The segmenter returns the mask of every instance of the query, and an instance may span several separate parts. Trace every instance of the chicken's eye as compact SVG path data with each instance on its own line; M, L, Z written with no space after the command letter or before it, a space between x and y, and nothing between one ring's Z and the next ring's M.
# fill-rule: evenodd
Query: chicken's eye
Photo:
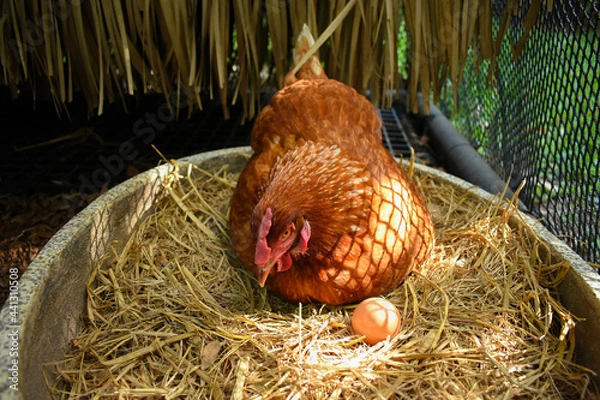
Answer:
M282 241L288 238L291 233L291 228L287 228L282 234L281 233L280 240L283 240Z

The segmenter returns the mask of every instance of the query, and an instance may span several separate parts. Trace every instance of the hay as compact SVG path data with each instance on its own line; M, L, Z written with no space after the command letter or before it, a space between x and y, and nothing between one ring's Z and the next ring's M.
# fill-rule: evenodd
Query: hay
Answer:
M309 25L316 40L328 75L364 93L368 90L375 105L390 107L393 94L403 87L399 69L405 62L409 64L409 98L411 111L418 112L417 92L422 92L424 109L428 113L430 93L437 100L448 82L455 88L462 82L462 70L470 52L476 53L477 64L490 61L489 76L491 83L495 62L502 47L512 14L524 13L524 33L516 44L510 44L515 58L520 54L542 10L551 11L554 2L537 0L523 6L514 0L506 2L501 21L492 21L492 2L479 0L444 2L405 0L401 1L381 0L372 1L342 0L331 1L301 0L290 2L279 0L192 1L180 2L127 0L123 2L93 0L75 1L6 0L0 3L0 85L7 85L16 98L19 94L19 85L31 84L35 99L53 98L58 114L68 113L67 104L82 92L90 116L103 113L104 105L120 101L125 109L126 96L155 92L164 94L165 100L176 113L185 104L189 113L202 107L202 93L213 99L218 95L227 118L229 105L241 99L245 118L252 118L259 108L261 91L269 92L282 87L283 78L290 68L291 47L305 22ZM405 21L410 38L410 50L407 60L398 60L398 35Z
M72 348L64 360L46 368L59 374L57 380L49 383L54 397L188 398L419 398L582 398L589 394L589 371L573 363L575 320L555 298L555 289L570 265L558 259L514 213L514 204L487 203L447 183L417 171L414 178L426 197L437 228L437 242L432 260L422 269L415 272L387 298L399 307L405 323L396 339L370 347L351 331L350 318L354 306L292 305L272 297L257 286L254 277L235 261L227 236L227 208L236 177L225 168L214 174L190 167L181 180L174 179L154 214L145 220L122 252L96 269L89 281L86 329L72 340Z
M253 118L261 106L261 91L268 93L280 88L290 67L292 48L303 24L308 23L327 56L322 58L331 77L336 77L363 93L370 89L374 103L391 105L391 89L398 89L400 83L396 50L396 36L400 26L400 3L387 0L379 0L366 3L355 0L339 0L331 2L304 0L289 2L278 0L191 1L181 2L127 0L123 2L92 0L83 2L24 0L7 0L0 3L0 85L9 86L12 96L19 97L19 85L31 85L35 99L53 99L59 115L68 114L68 105L78 93L83 93L89 116L102 115L105 105L120 101L125 109L127 96L161 92L174 114L186 105L189 113L203 107L203 99L219 97L226 118L229 105L241 101L245 118Z

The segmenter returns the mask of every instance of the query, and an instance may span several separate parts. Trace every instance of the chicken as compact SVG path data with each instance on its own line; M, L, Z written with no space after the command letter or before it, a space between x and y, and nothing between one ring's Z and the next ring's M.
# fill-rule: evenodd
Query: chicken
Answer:
M375 107L353 89L326 76L317 58L313 56L295 75L288 74L285 79L286 86L276 94L256 119L251 136L252 156L240 176L231 201L229 224L233 247L243 265L253 272L260 284L276 295L291 302L315 302L335 305L356 302L368 297L387 293L399 285L413 269L425 263L432 251L434 234L431 217L421 195L411 180L382 144L381 123ZM294 58L296 64L314 42L306 25L296 42Z

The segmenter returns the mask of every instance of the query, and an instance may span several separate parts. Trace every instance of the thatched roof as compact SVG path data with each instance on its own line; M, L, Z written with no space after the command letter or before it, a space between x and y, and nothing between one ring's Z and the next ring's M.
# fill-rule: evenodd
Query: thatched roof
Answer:
M17 97L20 85L31 85L37 99L52 97L60 114L79 91L83 94L90 114L102 114L104 104L123 100L126 95L140 95L150 91L160 92L173 104L190 105L189 112L202 107L201 92L220 98L225 109L230 102L243 101L246 117L252 117L259 110L260 90L273 90L280 87L290 64L292 43L304 22L311 27L328 75L369 94L375 104L389 106L395 89L401 88L400 64L409 63L409 89L412 108L416 111L416 93L421 91L427 101L431 92L437 98L449 80L454 86L461 81L461 70L469 51L476 51L480 61L489 60L493 64L513 12L517 10L517 1L508 1L501 22L493 24L490 1L464 1L443 2L406 0L402 2L386 0L364 2L355 0L325 1L258 0L158 2L130 0L119 2L92 0L80 1L2 0L0 24L1 85L8 85ZM408 60L398 58L398 36L406 30L410 39L410 50ZM526 20L523 39L536 21L542 1L533 1ZM519 42L515 47L517 54L523 44ZM553 3L547 0L546 7L551 8Z

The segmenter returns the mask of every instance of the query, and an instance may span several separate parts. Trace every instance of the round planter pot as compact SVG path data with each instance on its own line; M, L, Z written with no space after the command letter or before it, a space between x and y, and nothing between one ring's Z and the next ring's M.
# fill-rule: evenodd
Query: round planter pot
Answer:
M121 250L136 227L152 210L156 199L161 196L164 179L174 170L172 165L166 164L140 174L117 186L101 196L59 230L36 257L20 280L10 282L11 293L0 314L1 335L0 340L0 399L39 399L50 398L42 372L43 365L63 358L69 347L69 341L81 330L82 316L86 306L86 287L94 265L108 255ZM574 252L549 232L537 221L525 215L524 219L540 237L549 243L561 257L570 261L572 268L560 287L561 302L575 315L585 319L576 326L578 362L590 368L600 375L600 347L596 339L600 334L600 277ZM231 171L242 171L251 148L242 147L204 153L180 159L177 163L183 171L189 162L209 171L216 171L226 163ZM486 199L492 198L489 193L451 175L416 164L417 168Z

